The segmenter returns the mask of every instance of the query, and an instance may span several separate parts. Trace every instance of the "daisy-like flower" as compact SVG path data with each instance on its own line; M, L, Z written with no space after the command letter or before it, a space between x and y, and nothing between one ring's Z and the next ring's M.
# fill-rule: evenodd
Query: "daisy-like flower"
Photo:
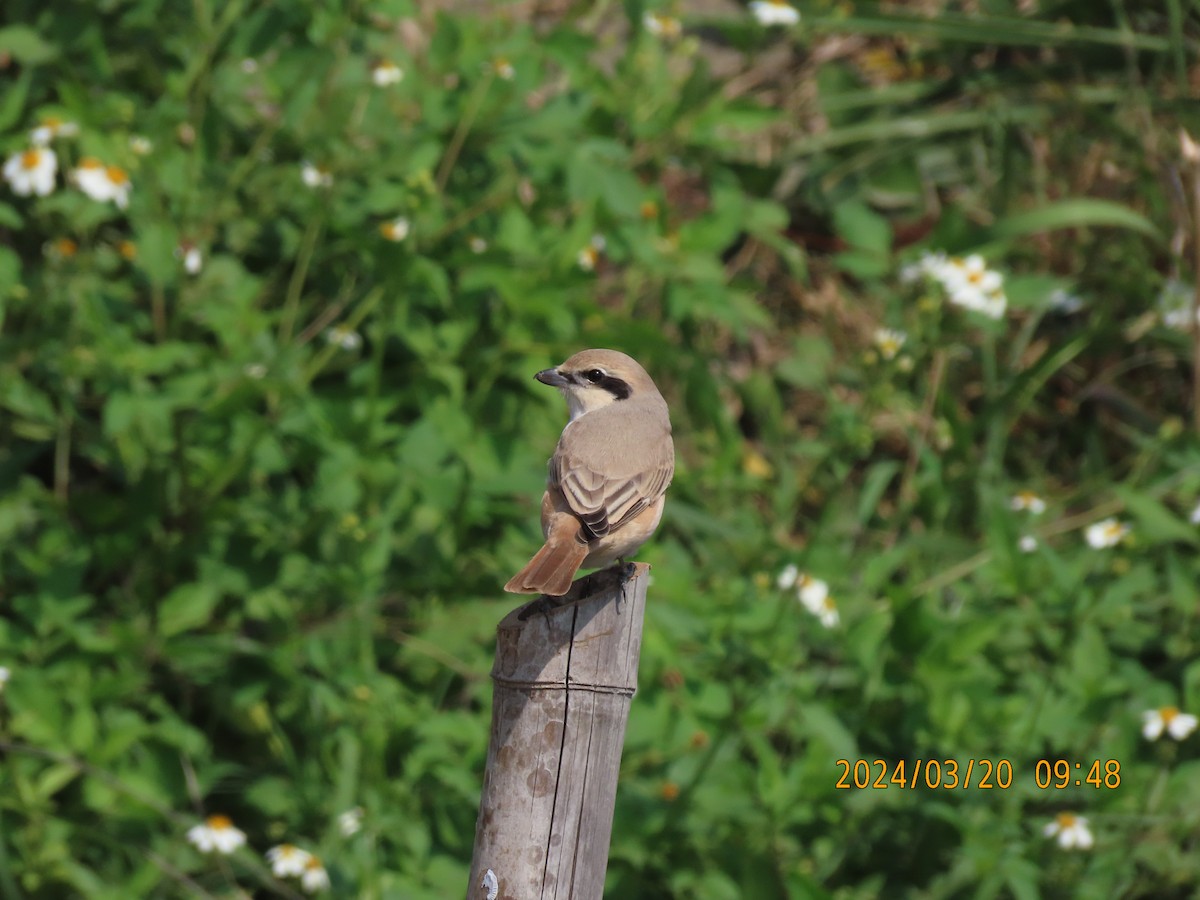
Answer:
M362 340L361 335L348 327L343 325L338 325L326 331L325 335L328 342L336 344L345 350L351 351L357 349L361 346Z
M797 578L798 597L802 605L812 614L817 617L825 628L833 628L839 623L840 619L836 603L830 594L827 583L803 573Z
M410 223L408 219L403 216L381 223L379 227L381 235L389 241L396 242L401 242L407 237L410 231Z
M799 572L798 567L794 564L787 564L777 577L776 581L777 587L781 590L788 590L795 586L799 577Z
M301 877L301 887L309 893L313 893L330 888L330 880L327 872L318 857L310 855L304 866L304 871Z
M153 149L153 143L147 138L140 135L134 135L129 138L129 146L131 151L138 156L144 156L149 154Z
M323 166L304 161L301 168L301 177L304 184L313 189L330 187L333 182L332 174L329 169Z
M371 77L374 84L379 87L386 87L400 82L403 78L405 73L400 67L390 60L381 60L371 67Z
M487 240L479 236L471 236L468 241L468 245L471 251L476 254L483 254L488 248L488 244Z
M132 241L126 239L120 241L116 246L117 251L122 258L128 261L133 261L137 255L137 249L136 244Z
M1200 722L1195 715L1182 712L1174 706L1167 706L1143 712L1143 722L1142 733L1147 740L1157 740L1164 732L1177 741L1183 740L1195 730Z
M176 258L181 259L186 272L193 276L199 274L203 266L203 257L202 252L198 246L188 241L182 241L175 250Z
M1094 840L1088 826L1086 817L1067 812L1061 812L1050 822L1043 827L1043 834L1047 837L1056 837L1059 845L1064 849L1089 849L1094 845Z
M1190 329L1193 318L1192 311L1194 295L1194 287L1176 279L1169 279L1160 291L1157 302L1163 324L1170 328L1181 330ZM1200 321L1199 313L1196 321Z
M1088 544L1095 549L1111 548L1121 542L1130 532L1130 527L1114 518L1109 518L1089 525L1085 532L1085 537Z
M91 198L100 202L112 201L120 209L127 208L131 184L127 173L118 166L106 166L95 157L85 157L71 174L71 179L81 191Z
M1038 543L1037 539L1033 535L1027 534L1021 536L1018 542L1019 549L1024 553L1032 553L1037 549Z
M797 24L801 18L798 11L782 0L756 0L750 4L750 11L761 26L772 26L776 25L789 26Z
M904 345L907 339L906 333L899 330L887 328L881 328L874 330L873 341L881 356L885 359L890 360L895 358Z
M1003 290L1003 278L998 272L989 269L981 256L974 254L962 259L952 259L942 269L939 279L947 293L951 303L979 312L992 318L1003 317L1007 302Z
M601 234L594 234L587 246L580 250L577 256L577 263L580 269L586 272L590 272L594 270L602 252L606 247L606 239Z
M498 57L492 60L491 67L494 74L499 78L506 81L511 81L515 76L515 69L509 60L504 57Z
M35 146L44 147L57 137L71 137L79 134L79 127L77 123L66 121L54 116L49 116L42 119L41 123L30 132L30 139Z
M643 26L648 33L667 40L676 40L682 33L682 24L680 20L672 16L655 12L646 12L643 17Z
M360 805L340 813L337 819L338 828L341 834L346 837L352 836L361 830L364 814L364 810Z
M912 284L924 278L932 278L940 282L947 276L950 261L945 252L939 251L935 252L924 252L919 259L901 268L899 275L901 283Z
M1027 511L1035 515L1040 515L1045 512L1046 506L1045 501L1034 492L1027 490L1023 490L1018 492L1010 498L1010 508L1015 511Z
M1007 300L1003 290L1003 279L999 272L988 269L982 257L976 254L963 258L948 258L943 252L925 254L916 262L903 267L900 272L900 280L905 283L912 283L924 277L932 278L940 284L952 304L964 307L996 319L1003 317L1007 306Z
M267 367L261 363L249 363L244 366L243 370L247 377L257 380L264 378L267 372Z
M231 820L225 815L216 814L208 816L205 822L190 829L187 833L187 840L204 853L216 852L228 856L246 843L246 835L234 826Z
M57 170L57 158L55 152L45 147L35 147L9 156L3 168L3 175L13 192L19 196L28 196L32 194L47 196L54 190Z
M303 875L312 856L309 852L290 844L281 844L268 850L266 854L266 858L270 864L273 875L277 878L294 877L299 877Z

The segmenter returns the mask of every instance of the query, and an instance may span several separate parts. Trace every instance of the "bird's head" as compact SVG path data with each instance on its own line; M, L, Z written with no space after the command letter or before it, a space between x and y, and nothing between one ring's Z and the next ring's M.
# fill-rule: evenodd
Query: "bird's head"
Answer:
M651 395L659 396L658 391L649 375L636 360L619 351L604 349L589 349L575 354L557 367L538 372L534 377L543 383L559 388L567 401L571 422L585 414L612 404Z

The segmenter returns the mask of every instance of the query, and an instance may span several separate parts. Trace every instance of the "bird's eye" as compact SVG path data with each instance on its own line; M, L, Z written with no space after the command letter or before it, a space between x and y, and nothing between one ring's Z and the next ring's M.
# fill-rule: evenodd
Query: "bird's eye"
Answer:
M585 372L583 377L592 384L597 384L606 376L602 369L593 369Z

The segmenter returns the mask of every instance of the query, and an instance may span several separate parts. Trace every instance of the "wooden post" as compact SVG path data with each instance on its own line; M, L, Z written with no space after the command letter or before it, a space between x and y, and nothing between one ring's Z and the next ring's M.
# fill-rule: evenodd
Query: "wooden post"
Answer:
M629 708L636 685L649 566L638 562L623 582L610 568L577 582L568 605L543 611L538 600L507 615L498 625L491 731L467 897L472 900L598 900L603 894L620 759Z

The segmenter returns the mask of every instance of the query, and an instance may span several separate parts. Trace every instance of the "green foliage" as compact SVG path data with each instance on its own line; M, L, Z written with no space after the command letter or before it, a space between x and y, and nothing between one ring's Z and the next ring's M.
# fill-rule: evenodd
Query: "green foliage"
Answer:
M273 877L262 851L291 842L321 857L337 897L444 898L464 891L488 733L491 635L507 607L498 588L536 546L536 501L564 410L530 375L584 346L616 346L642 359L671 401L680 460L663 530L645 552L655 566L638 693L629 726L610 862L610 895L625 898L1182 896L1199 881L1200 737L1144 739L1143 714L1169 706L1200 714L1199 443L1185 420L1195 363L1190 339L1156 304L1191 279L1178 129L1200 132L1193 96L1200 25L1190 4L983 2L967 10L809 0L795 29L696 12L679 39L652 35L639 2L570 7L526 21L519 7L472 13L401 0L373 4L100 2L86 18L71 3L12 0L0 33L0 151L6 160L31 148L30 130L50 117L79 126L49 139L59 169L45 197L7 186L0 213L0 668L0 898L296 896L298 882ZM1009 786L901 784L919 761L1012 767ZM200 854L185 833L212 814L229 815L249 844L229 857ZM1095 847L1068 851L1042 832L1059 812L1087 816ZM887 787L839 789L839 760L881 762ZM1001 315L961 283L978 253L976 280L1003 279ZM1084 530L1112 517L1130 530L1113 547L1090 547ZM1078 762L1062 789L1039 786L1039 760ZM92 175L131 186L127 207L90 189ZM1086 783L1093 761L1119 763L1120 785ZM1044 513L1012 508L1020 490L1045 498ZM787 563L804 570L799 589L775 583ZM362 830L346 836L337 817L359 807ZM378 85L385 60L404 77Z

